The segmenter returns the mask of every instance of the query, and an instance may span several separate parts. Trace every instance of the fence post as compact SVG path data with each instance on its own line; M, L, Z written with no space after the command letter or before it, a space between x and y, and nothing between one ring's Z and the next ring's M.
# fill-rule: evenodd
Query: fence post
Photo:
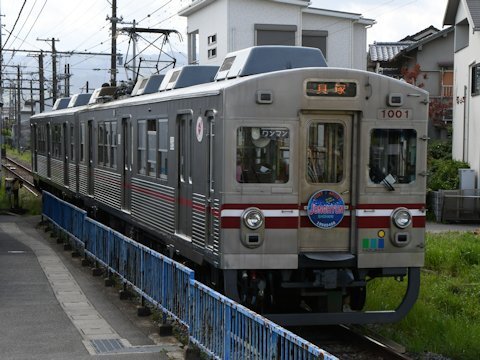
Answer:
M224 322L223 350L224 354L223 358L226 360L230 360L230 356L231 348L230 350L231 340L231 307L224 303L223 303L225 307Z

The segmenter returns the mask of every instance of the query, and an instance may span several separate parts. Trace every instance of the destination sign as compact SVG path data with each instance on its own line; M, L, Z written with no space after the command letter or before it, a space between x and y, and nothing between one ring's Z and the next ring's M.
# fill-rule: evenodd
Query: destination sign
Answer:
M306 92L307 96L322 97L356 97L357 93L357 84L354 82L345 82L323 81L308 81L306 85Z

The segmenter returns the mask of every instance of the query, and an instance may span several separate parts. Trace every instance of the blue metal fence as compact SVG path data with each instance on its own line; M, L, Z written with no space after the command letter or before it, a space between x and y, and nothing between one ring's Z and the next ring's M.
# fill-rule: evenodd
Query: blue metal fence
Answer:
M194 279L194 271L148 248L88 217L86 212L44 191L42 215L77 243L84 247L86 253L118 276L142 296L154 305L188 328L190 341L198 346L210 356L216 359L281 359L292 360L337 359L332 355L215 291Z

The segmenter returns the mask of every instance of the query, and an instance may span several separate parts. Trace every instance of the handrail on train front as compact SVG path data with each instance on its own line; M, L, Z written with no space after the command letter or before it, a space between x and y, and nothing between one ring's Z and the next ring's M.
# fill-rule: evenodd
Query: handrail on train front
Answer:
M337 358L305 340L204 285L194 279L194 271L153 250L148 248L88 217L86 212L44 191L43 194L42 219L46 219L78 245L82 246L86 254L120 277L124 283L128 284L139 294L162 311L187 327L190 341L214 359L243 359L247 358L266 359L302 359L311 360L318 359L333 360Z

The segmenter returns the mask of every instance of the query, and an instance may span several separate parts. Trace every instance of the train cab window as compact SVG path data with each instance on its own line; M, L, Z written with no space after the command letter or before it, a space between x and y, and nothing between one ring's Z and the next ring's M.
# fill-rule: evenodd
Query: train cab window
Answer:
M158 177L162 179L167 179L168 171L168 157L167 159L168 151L168 119L162 119L158 121L158 169L157 167L158 173Z
M417 138L417 134L415 130L411 129L374 129L371 133L371 138L369 166L369 176L371 181L378 184L388 176L390 175L395 179L395 183L402 184L407 184L416 180L416 158L417 148L416 144Z
M337 123L314 122L309 126L307 149L307 178L310 183L338 183L342 181L344 176L344 125Z
M239 183L286 183L289 179L290 151L290 144L289 129L285 128L257 127L240 127L237 131L236 178Z

